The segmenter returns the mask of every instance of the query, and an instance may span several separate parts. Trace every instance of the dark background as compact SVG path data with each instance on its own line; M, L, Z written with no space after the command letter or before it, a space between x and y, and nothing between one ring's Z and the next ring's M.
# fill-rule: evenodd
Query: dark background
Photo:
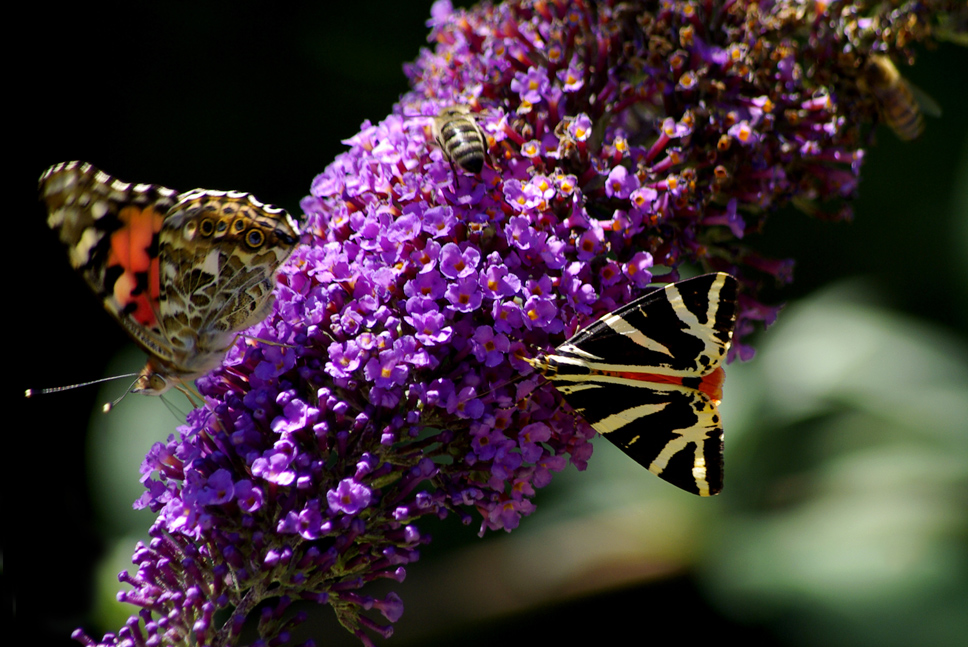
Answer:
M52 8L35 3L7 29L24 44L8 53L6 102L17 116L8 121L8 194L15 202L8 215L9 264L6 339L13 349L7 382L8 420L4 499L4 595L16 606L16 628L30 633L30 645L71 644L69 633L82 623L95 635L118 627L90 627L88 618L92 565L105 548L87 489L86 432L90 411L99 406L97 390L89 387L24 401L23 389L76 383L99 377L110 356L129 342L69 267L36 199L36 179L51 163L84 159L125 181L157 183L182 191L197 187L246 190L297 215L312 178L346 147L339 141L355 134L363 120L379 121L407 86L401 67L425 45L430 2L298 3L282 10L248 2L166 2L109 2ZM946 222L957 165L966 163L966 49L949 45L924 54L907 75L934 97L945 111L915 144L902 144L884 127L877 131L878 144L869 150L854 224L814 222L792 209L773 216L763 237L751 242L775 256L796 258L796 283L777 294L777 301L791 301L845 275L871 277L892 307L928 320L968 341L968 267L950 232L968 232L968 213L954 214L960 221ZM759 644L775 640L762 626L743 627L715 614L686 573L639 588L600 596L495 624L492 634L475 628L475 639L507 642L530 627L546 640L601 636L602 628L632 625L643 639L657 636L640 614L645 610L669 623L679 610L703 621L699 636L740 635ZM584 629L560 620L580 615L588 620ZM471 636L454 636L467 645Z

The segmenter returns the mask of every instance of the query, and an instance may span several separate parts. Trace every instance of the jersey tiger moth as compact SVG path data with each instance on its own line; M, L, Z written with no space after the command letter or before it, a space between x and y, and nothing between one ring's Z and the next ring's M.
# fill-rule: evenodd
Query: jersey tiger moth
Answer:
M724 375L721 365L729 347L737 311L738 281L727 273L713 273L674 283L630 302L583 329L553 351L527 360L557 388L566 402L595 429L641 465L677 487L704 497L718 494L723 486L723 429L717 406L721 400Z

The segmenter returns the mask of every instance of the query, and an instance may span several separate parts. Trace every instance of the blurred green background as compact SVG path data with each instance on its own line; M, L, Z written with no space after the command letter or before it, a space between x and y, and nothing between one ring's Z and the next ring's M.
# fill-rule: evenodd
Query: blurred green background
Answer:
M407 608L389 645L516 644L570 640L673 640L686 643L737 638L764 645L963 645L968 628L968 84L968 49L948 45L926 52L905 74L943 106L919 142L903 144L882 126L868 154L853 224L812 221L793 209L776 214L752 245L774 256L796 258L795 284L771 295L788 305L775 326L756 337L757 358L729 368L725 399L727 474L725 493L709 501L691 497L652 477L603 440L584 474L571 468L537 497L538 511L514 532L484 537L453 519L432 525L434 540L397 590ZM295 213L313 178L341 151L364 119L379 121L406 86L401 68L425 43L430 2L299 3L271 11L258 2L166 2L50 7L34 4L20 24L28 44L8 54L8 89L11 192L16 198L7 239L13 251L7 338L15 345L8 411L28 413L11 421L4 492L4 596L16 606L17 631L29 631L32 645L72 644L68 634L82 623L93 634L117 629L131 611L113 603L117 572L128 568L133 547L154 516L129 508L140 491L138 465L150 445L172 431L178 420L160 399L131 397L107 417L99 405L123 392L126 382L23 400L22 389L74 383L142 366L144 359L71 271L35 197L36 178L49 164L71 159L87 160L124 180L161 183L180 190L199 187L248 190ZM302 632L322 645L357 644L323 607Z

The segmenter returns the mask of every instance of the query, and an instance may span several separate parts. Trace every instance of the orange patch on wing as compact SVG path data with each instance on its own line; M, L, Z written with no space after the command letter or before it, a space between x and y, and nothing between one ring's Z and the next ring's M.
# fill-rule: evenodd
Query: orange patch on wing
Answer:
M137 272L145 272L149 270L152 259L148 252L151 245L154 234L160 230L164 216L150 207L142 209L135 206L126 206L119 211L119 219L127 225L119 229L112 234L112 253L108 263L121 265L126 271Z
M633 380L658 384L683 385L684 378L680 376L638 372L602 371L602 374ZM723 367L719 366L708 374L702 377L698 390L716 402L722 401L722 388L725 378Z
M140 325L146 327L154 327L157 323L155 306L157 298L153 299L143 291L138 294L133 293L137 289L136 274L126 271L114 284L114 297L126 310L130 310L129 315ZM134 309L130 311L132 304L134 304Z
M136 206L130 205L120 209L119 219L127 225L111 234L111 250L107 264L111 266L120 266L123 272L114 285L114 297L121 306L130 310L132 302L135 306L130 315L140 325L149 327L157 324L156 307L160 292L159 267L158 257L150 255L153 237L160 230L164 216L149 206L142 209ZM147 290L139 290L138 275L146 275Z
M715 370L703 377L699 390L708 396L712 400L718 404L722 399L722 389L725 379L725 373L722 366L717 366Z

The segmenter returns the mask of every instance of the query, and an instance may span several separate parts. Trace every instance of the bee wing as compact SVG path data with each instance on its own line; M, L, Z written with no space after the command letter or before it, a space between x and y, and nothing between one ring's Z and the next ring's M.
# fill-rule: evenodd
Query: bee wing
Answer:
M941 106L926 92L919 87L910 82L905 80L913 96L917 102L923 113L934 118L940 118L942 114Z

